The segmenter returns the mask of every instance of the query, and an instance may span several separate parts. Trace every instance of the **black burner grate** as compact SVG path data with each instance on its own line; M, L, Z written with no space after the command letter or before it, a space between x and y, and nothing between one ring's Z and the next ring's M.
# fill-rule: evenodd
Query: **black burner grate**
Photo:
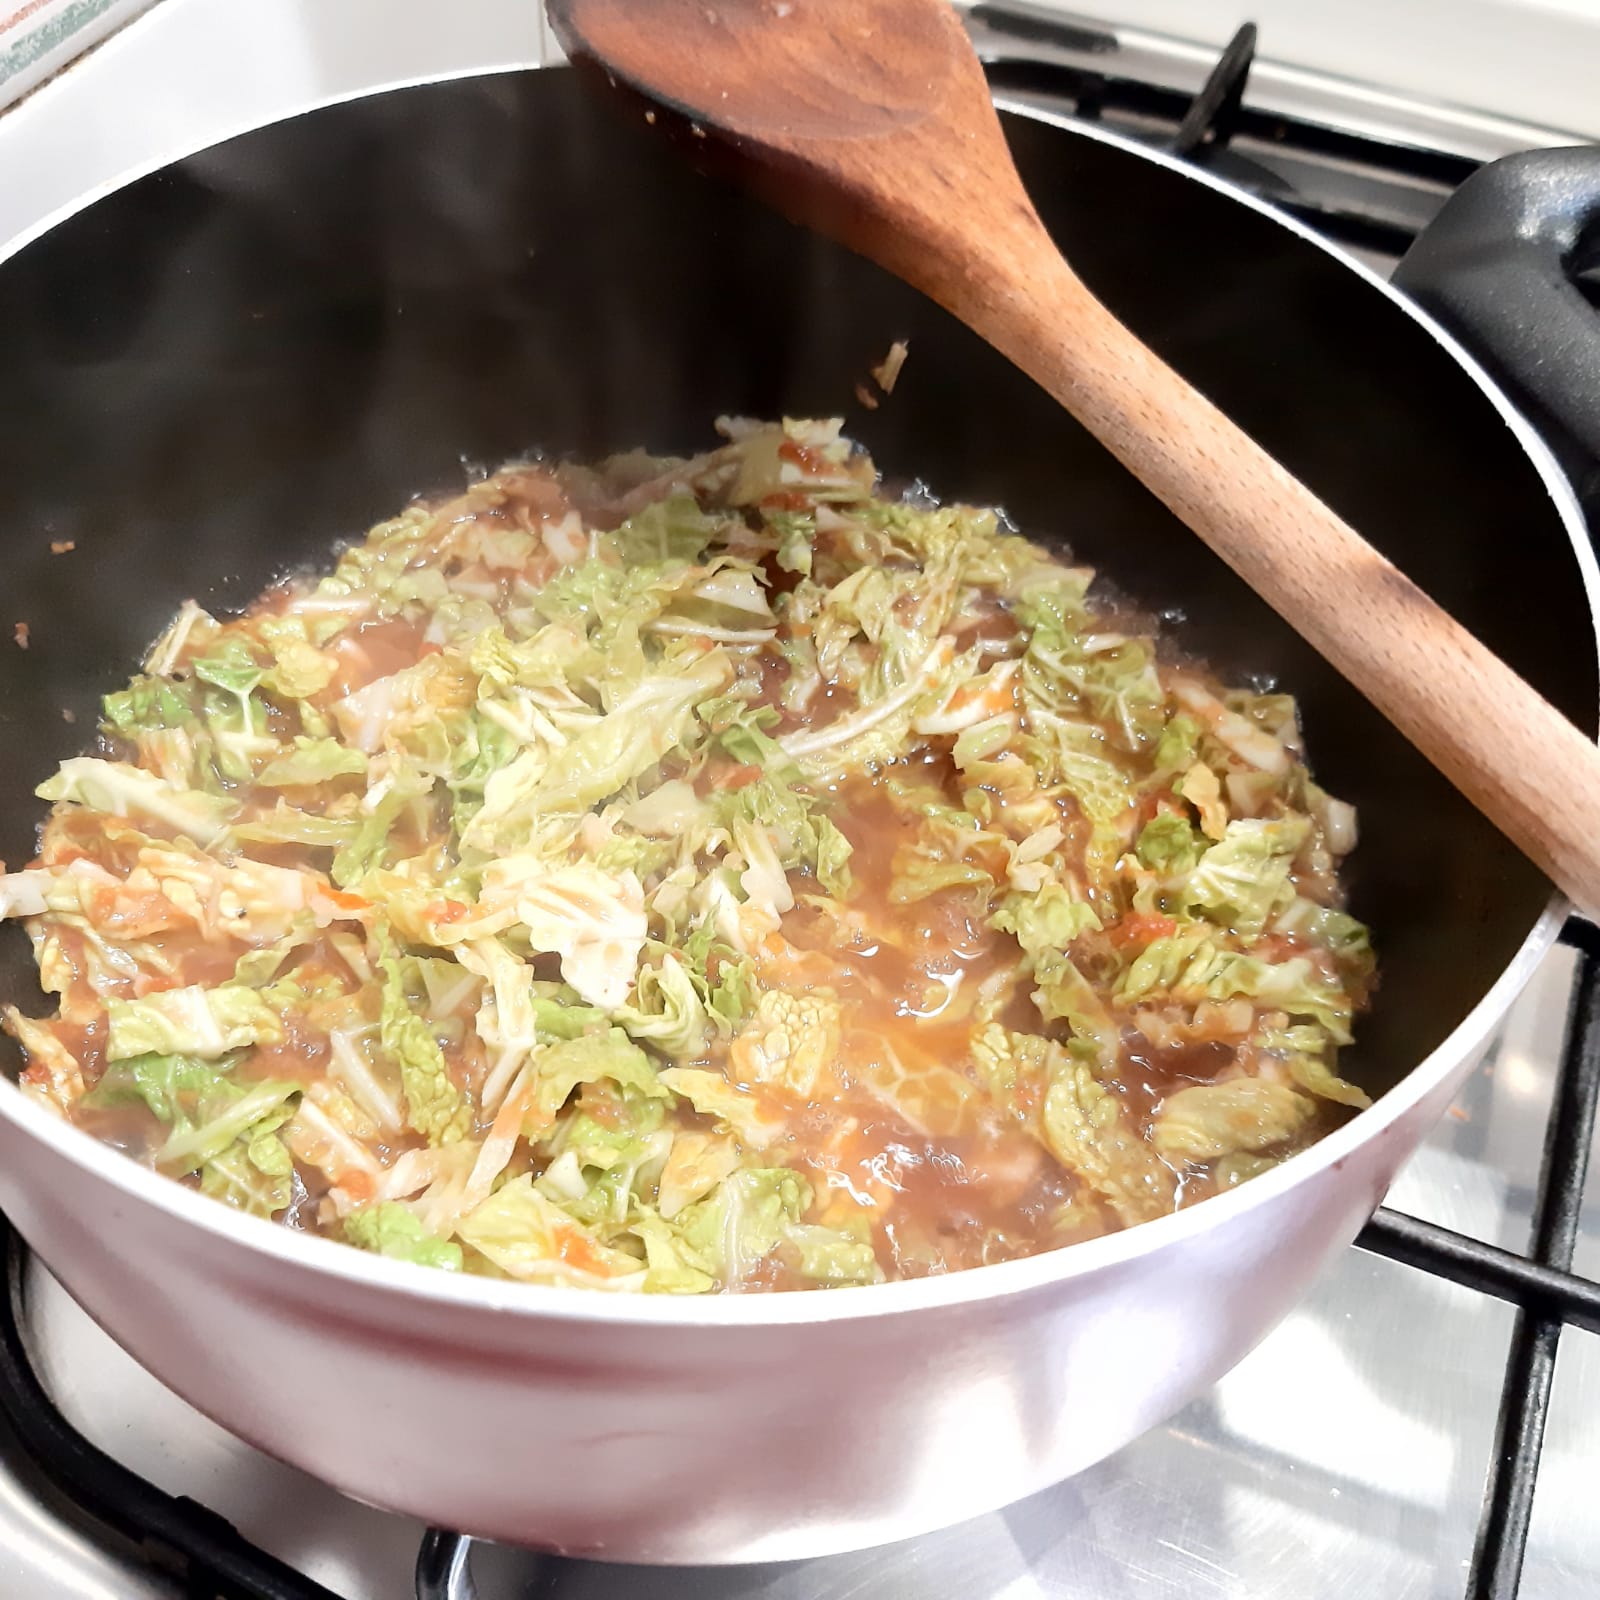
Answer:
M1356 1242L1365 1248L1514 1304L1517 1308L1467 1592L1469 1600L1511 1600L1518 1594L1562 1327L1569 1324L1600 1333L1600 1285L1570 1273L1600 1097L1600 928L1572 918L1561 937L1579 951L1578 973L1545 1142L1532 1218L1529 1256L1523 1257L1398 1213L1381 1210Z
M120 1555L170 1579L196 1600L341 1600L335 1594L247 1541L228 1521L193 1499L167 1494L93 1445L63 1416L35 1372L26 1346L26 1246L8 1220L0 1215L0 1246L5 1268L5 1293L0 1294L0 1417L21 1458L66 1511ZM452 1600L468 1600L466 1590Z
M1135 57L1130 61L1115 35L1062 20L1028 0L980 0L967 14L968 26L995 91L1071 115L1178 154L1287 212L1347 247L1389 264L1397 261L1444 201L1480 164L1467 156L1338 130L1313 121L1245 106L1244 91L1254 57L1257 29L1248 22L1237 31L1196 94L1148 81L1151 65Z
M1477 165L1469 159L1351 135L1244 108L1243 90L1254 47L1254 27L1241 28L1197 97L1149 84L1118 70L1116 38L1028 7L1024 0L975 5L969 15L997 88L1063 103L1081 118L1100 121L1213 168L1350 247L1397 258L1442 201ZM1356 1240L1360 1247L1512 1304L1517 1308L1474 1554L1465 1592L1468 1600L1514 1600L1520 1583L1561 1331L1567 1324L1600 1333L1600 1285L1570 1272L1600 1094L1600 928L1574 918L1560 936L1578 952L1578 973L1547 1131L1526 1257L1384 1208ZM192 1499L168 1495L91 1444L61 1414L33 1368L26 1346L25 1243L0 1216L7 1293L0 1295L0 1424L48 1494L115 1552L167 1577L196 1600L334 1600L340 1597L248 1542L228 1521ZM424 1537L416 1567L416 1600L475 1600L468 1538L436 1529ZM1337 183L1315 181L1337 168Z

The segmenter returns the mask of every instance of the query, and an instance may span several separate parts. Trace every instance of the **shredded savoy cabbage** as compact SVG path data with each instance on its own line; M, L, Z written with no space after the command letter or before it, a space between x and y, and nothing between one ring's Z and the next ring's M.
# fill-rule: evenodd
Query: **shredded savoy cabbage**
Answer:
M40 1105L226 1205L434 1269L612 1290L680 1293L866 1284L1025 1255L1150 1219L1252 1177L1367 1102L1337 1067L1374 970L1366 930L1342 909L1338 864L1355 842L1354 814L1310 778L1290 697L1231 689L1158 647L1149 629L1090 596L1091 573L1008 531L994 511L883 496L872 464L831 422L722 420L723 444L692 460L623 455L591 468L519 465L378 526L319 580L285 582L233 621L186 604L129 686L105 698L99 753L69 759L38 792L53 805L33 864L0 877L0 915L23 920L56 1015L4 1014L27 1059L21 1088Z

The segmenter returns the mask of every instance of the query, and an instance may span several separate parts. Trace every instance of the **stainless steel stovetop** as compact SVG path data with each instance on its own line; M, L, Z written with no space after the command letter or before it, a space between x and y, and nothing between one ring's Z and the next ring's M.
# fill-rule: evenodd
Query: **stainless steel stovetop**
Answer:
M474 1546L469 1570L443 1571L420 1591L452 1600L595 1596L874 1600L1129 1600L1170 1596L1190 1600L1455 1600L1467 1591L1517 1313L1505 1302L1365 1250L1351 1250L1296 1313L1205 1398L1099 1467L1010 1509L909 1544L791 1566L686 1571L615 1567ZM467 4L467 37L388 28L378 0L325 0L324 51L212 108L212 122L153 129L137 86L185 81L228 36L220 0L166 0L0 122L0 169L24 174L0 209L0 239L22 232L72 195L262 118L273 91L277 111L388 82L479 66L534 64L547 50L524 0ZM151 1379L92 1324L36 1262L25 1279L26 1334L33 1363L65 1417L92 1442L169 1493L191 1497L343 1600L391 1600L413 1593L424 1526L358 1506L229 1437ZM1578 958L1566 944L1553 951L1464 1094L1388 1196L1391 1208L1510 1252L1525 1252ZM1592 1497L1600 1466L1600 1338L1569 1326L1561 1337L1519 1591L1528 1600L1600 1595L1600 1527ZM92 1536L42 1483L12 1436L0 1429L0 1596L22 1600L166 1600L185 1591ZM1351 211L1350 243L1377 263L1442 199L1449 181L1366 174L1348 155L1303 160L1280 147L1310 207ZM1470 160L1561 135L1386 96L1386 132ZM1119 56L1092 32L1041 47L1062 68L1128 73L1192 95L1205 65L1195 53L1143 35ZM1584 1198L1573 1269L1600 1276L1600 1178ZM1121 114L1113 82L1106 117L1159 137L1163 112L1136 94ZM1040 52L978 16L973 27L996 57ZM1306 90L1318 121L1339 123L1340 86L1321 80ZM1293 115L1294 82L1266 73L1272 112ZM1363 92L1349 122L1373 132L1374 97ZM1233 146L1248 161L1261 155L1244 127ZM306 7L267 0L277 25Z

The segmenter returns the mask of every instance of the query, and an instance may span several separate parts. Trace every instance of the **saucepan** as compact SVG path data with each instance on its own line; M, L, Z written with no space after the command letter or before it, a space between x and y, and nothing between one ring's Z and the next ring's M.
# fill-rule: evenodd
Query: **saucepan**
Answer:
M1273 679L1300 696L1320 775L1361 810L1352 909L1377 931L1383 982L1347 1066L1377 1103L1315 1147L1233 1192L1122 1234L949 1277L816 1293L678 1299L604 1296L430 1273L230 1212L52 1120L0 1082L0 1205L80 1303L155 1375L231 1431L353 1496L475 1534L619 1560L708 1563L818 1555L916 1534L1024 1496L1111 1453L1212 1383L1270 1330L1360 1226L1466 1076L1497 1019L1553 941L1563 913L1544 882L1450 787L1182 527L1004 360L896 280L701 177L558 69L433 83L326 107L191 156L62 218L0 265L0 621L0 853L16 865L31 853L39 781L90 738L98 707L187 595L224 612L420 493L530 449L589 457L636 444L691 452L719 414L845 414L889 474L1006 509L1021 528L1098 566L1229 674ZM1040 210L1094 291L1345 517L1586 730L1597 725L1596 570L1572 491L1534 431L1441 324L1295 223L1168 158L1040 113L1014 110L1005 126ZM853 386L896 338L911 352L894 395L866 412ZM42 1010L21 935L7 934L0 985ZM1559 237L1518 295L1556 294ZM1600 178L1579 153L1590 211L1600 209Z

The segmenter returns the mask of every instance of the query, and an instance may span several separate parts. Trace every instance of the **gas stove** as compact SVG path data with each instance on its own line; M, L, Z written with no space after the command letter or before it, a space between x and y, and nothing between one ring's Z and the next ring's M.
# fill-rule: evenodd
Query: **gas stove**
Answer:
M1600 1441L1600 1198L1585 1176L1600 1086L1600 931L1574 920L1439 1129L1401 1175L1379 1217L1300 1309L1208 1395L1101 1466L1007 1510L909 1544L791 1565L701 1570L626 1568L481 1545L355 1504L233 1439L174 1397L112 1344L1 1224L10 1295L0 1295L0 1594L23 1600L166 1600L183 1595L262 1600L509 1600L513 1597L846 1597L1096 1600L1165 1595L1195 1600L1588 1596L1600 1591L1600 1525L1591 1512ZM1009 0L969 8L969 27L1005 101L1048 105L1175 151L1295 214L1383 272L1479 162L1519 148L1576 141L1584 133L1528 121L1522 89L1477 112L1418 97L1376 71L1360 82L1272 54L1297 26L1270 4L1223 48L1160 32L1160 4L1126 5L1121 25ZM161 0L0 117L0 241L23 236L90 193L256 123L378 86L553 60L555 52L528 0L459 0L448 9L372 0ZM1399 6L1415 26L1430 8Z

